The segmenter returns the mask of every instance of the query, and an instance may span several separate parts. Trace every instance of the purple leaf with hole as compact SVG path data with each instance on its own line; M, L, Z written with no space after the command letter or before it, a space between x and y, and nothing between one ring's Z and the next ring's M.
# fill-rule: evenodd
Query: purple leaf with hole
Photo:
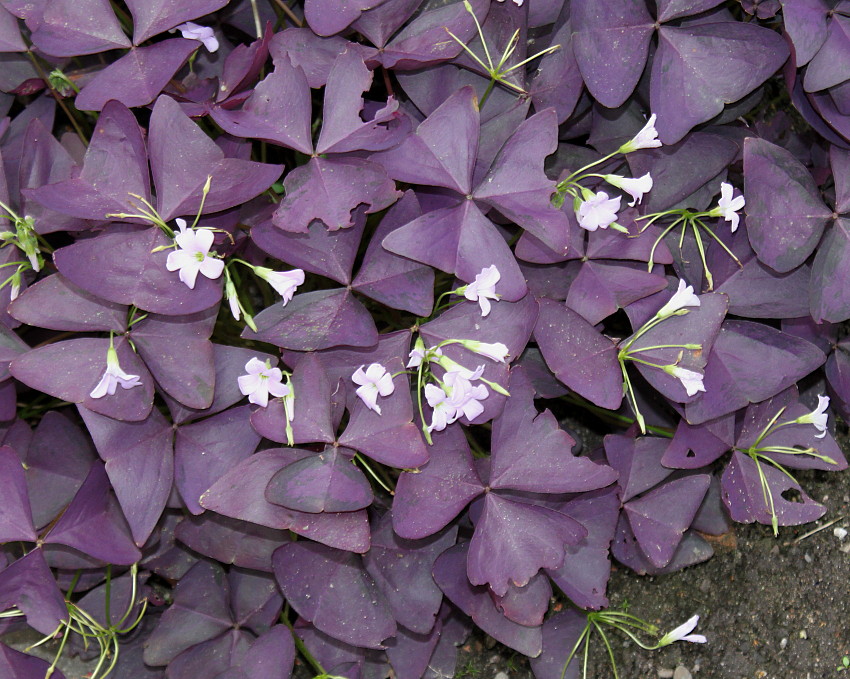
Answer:
M690 425L685 419L680 420L670 445L664 453L661 462L666 467L681 469L696 469L710 465L734 445L735 433L735 415L730 414L696 425Z
M131 337L136 349L160 387L170 396L189 408L204 409L212 405L215 382L215 372L213 346L208 339L212 333L218 309L214 307L206 311L178 316L150 314L133 326Z
M105 469L131 530L135 544L140 547L144 546L162 515L171 492L174 478L173 429L163 415L156 409L142 422L121 422L80 407L80 412L100 456L106 462Z
M809 301L812 317L819 323L824 321L840 322L850 318L850 297L847 278L848 268L850 261L850 219L841 218L835 221L828 231L815 256L812 267L812 273L809 296Z
M374 498L370 484L360 469L353 464L353 452L342 448L328 446L324 452L303 458L283 468L271 478L264 494L268 501L290 509L310 513L333 512L348 512L364 509L372 504Z
M761 324L748 321L726 321L717 337L705 368L704 386L707 392L686 406L686 419L692 424L698 424L732 412L751 403L762 401L780 392L824 363L826 357L815 345Z
M231 564L242 567L267 572L272 572L271 559L272 553L283 543L289 541L287 532L268 528L207 512L203 515L186 517L175 529L175 538L195 552L210 557L223 564Z
M769 464L756 462L749 456L736 450L722 475L721 484L723 500L733 520L742 523L758 522L770 526L775 513L777 525L797 525L815 521L825 514L826 508L808 497L798 483L781 471ZM801 500L797 501L786 499L785 493L796 491ZM772 504L765 499L766 492L761 483L762 475L769 491L768 499L772 499Z
M138 45L151 37L175 27L179 24L198 18L216 11L227 4L226 0L127 0L127 5L133 17L134 35L134 44Z
M2 478L4 503L0 509L0 543L19 541L36 542L36 536L27 488L27 482L21 460L12 448L4 445L0 449L0 478Z
M377 343L378 335L371 316L362 304L347 289L318 290L297 295L286 306L280 305L270 306L255 317L258 333L246 329L243 333L243 338L260 340L283 348L304 351L320 350L338 346L370 347Z
M117 502L111 495L109 482L103 466L95 462L74 498L42 541L46 544L65 545L74 548L95 559L118 565L130 565L140 560L141 554L133 543L129 528Z
M192 514L199 514L205 510L199 503L200 496L234 466L250 457L260 442L260 437L250 425L250 405L229 409L203 421L182 426L177 431L175 439L175 483L185 504Z
M761 139L747 138L744 145L744 160L747 231L752 246L760 260L780 273L788 272L800 265L814 251L832 214L820 199L819 192L809 172L789 151Z
M122 369L129 374L140 376L141 386L129 389L117 389L114 394L95 399L90 395L105 373L109 339L83 338L72 339L34 349L20 356L11 363L10 370L13 376L28 386L66 401L83 404L91 410L124 421L140 421L147 417L153 405L154 381L141 361L132 350L127 339L123 337L115 341L115 347Z
M15 318L23 323L37 327L76 332L109 331L123 332L126 328L127 309L124 305L104 300L78 287L59 274L53 274L28 287L19 297L10 304L8 311Z
M112 10L108 0L54 0L45 6L41 21L37 29L33 31L31 38L35 46L44 53L57 57L74 57L86 54L92 54L118 48L130 48L131 43L122 30L121 25Z
M558 379L570 388L600 407L615 410L620 406L623 396L623 380L617 357L616 345L600 333L576 312L556 301L543 299L539 301L540 313L534 331L534 336L546 363Z
M392 530L392 513L388 512L377 521L373 529L370 551L364 557L364 566L386 598L394 616L400 625L416 634L427 634L434 626L442 600L442 593L430 577L435 559L456 542L457 528L451 527L421 540L411 540L400 537Z
M247 521L271 528L288 530L333 547L362 553L369 550L369 526L365 511L351 512L336 514L310 514L289 510L265 500L265 490L271 478L287 465L313 454L303 450L277 448L260 451L235 466L222 476L201 496L200 503L202 507L230 517Z
M287 174L284 180L286 197L280 204L273 216L273 223L282 230L305 234L313 220L319 220L330 230L349 228L355 224L350 213L360 205L367 205L366 213L376 213L392 205L401 195L380 165L360 158L351 157L337 158L324 158L314 157L305 165L299 166Z
M350 228L331 231L317 222L311 223L307 230L299 233L277 229L270 220L263 222L251 230L251 238L258 247L270 255L292 266L327 277L343 285L351 284L351 273L366 222L366 217L362 208L355 211L353 220L354 225Z
M576 544L567 546L563 563L559 568L545 570L550 578L578 607L597 609L607 607L606 589L611 567L609 548L615 532L620 506L618 490L614 487L579 495L559 507L561 512L573 518L586 528L589 533Z
M108 213L135 213L134 205L136 200L129 194L136 194L150 200L151 187L147 162L145 142L136 119L124 104L117 101L104 106L98 120L79 175L56 183L25 190L25 195L51 210L83 219L103 221Z
M280 547L272 557L276 579L285 597L298 613L328 635L356 646L368 648L383 648L381 641L396 634L396 626L390 607L374 582L364 568L360 556L314 543L298 542ZM353 626L350 620L357 620Z
M362 264L352 284L353 289L392 308L405 310L423 317L431 313L434 302L434 273L432 269L385 250L380 244L390 233L421 215L419 204L413 191L406 191L401 200L391 207L379 225L368 247Z
M180 108L180 104L164 94L158 98L153 108L149 129L149 149L151 169L157 191L157 210L164 220L168 221L178 216L196 214L201 207L202 191L209 177L213 177L203 208L204 213L216 212L244 203L265 191L280 177L282 167L226 157L224 153Z
M64 598L45 560L43 549L37 548L7 566L0 572L0 610L4 611L16 606L25 614L28 625L45 635L52 635L59 626L60 622L67 619L68 613Z
M629 520L633 532L642 550L654 567L661 568L669 564L684 533L693 520L709 486L710 475L701 474L677 479L664 484L637 499L632 499L624 505L624 511Z
M116 225L93 238L85 239L59 249L54 254L54 260L61 273L72 283L90 293L119 304L134 305L150 312L168 315L190 314L208 309L218 303L221 298L222 281L199 276L192 290L179 280L177 273L166 270L167 251L151 252L157 248L174 244L157 228L141 229Z
M34 523L37 528L45 527L71 500L83 482L93 461L97 458L88 437L64 415L56 411L48 411L40 421L31 442L26 448L25 457L27 484L31 489L30 498ZM23 447L13 443L12 447L23 452Z
M685 27L662 26L658 31L659 45L653 59L650 89L651 110L658 115L657 128L661 141L666 144L676 143L693 127L714 117L723 110L724 105L737 101L754 90L779 69L788 57L788 48L781 36L771 30L749 23L724 21L715 23L697 24Z
M132 48L124 56L110 64L87 82L75 99L75 106L82 111L102 111L110 100L115 100L130 108L144 106L153 102L192 54L201 47L199 41L176 38L159 42L149 46Z
M451 548L442 554L435 562L433 574L437 584L452 602L473 619L476 625L492 637L509 647L531 658L540 654L542 642L541 628L521 625L510 620L502 615L485 587L471 585L466 574L467 550L469 544L461 544Z

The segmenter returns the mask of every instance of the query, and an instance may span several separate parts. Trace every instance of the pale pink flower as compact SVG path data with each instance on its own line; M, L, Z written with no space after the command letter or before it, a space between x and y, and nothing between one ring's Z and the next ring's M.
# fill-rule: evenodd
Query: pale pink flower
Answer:
M174 239L179 248L169 253L166 263L166 268L170 271L179 270L179 279L190 288L194 289L197 276L199 272L209 279L216 279L220 277L224 269L224 262L209 255L209 251L213 244L215 234L209 229L204 228L194 229L187 229L185 220L176 219L180 231Z
M478 302L482 313L482 317L486 317L490 313L491 307L489 299L497 300L501 297L495 291L495 286L500 279L500 273L495 265L485 268L475 277L474 281L461 289L466 299Z
M459 372L446 372L443 378L444 389L447 389L451 405L455 408L456 419L462 415L473 421L484 409L480 402L488 397L489 393L486 387L481 384L473 386L468 378Z
M185 22L175 28L180 31L183 38L200 41L206 47L209 52L213 53L217 51L219 47L219 43L212 28L191 22Z
M815 438L825 438L827 431L827 426L828 416L826 412L830 402L830 397L818 394L818 405L815 410L805 415L798 417L795 422L801 424L811 424L820 432Z
M261 278L266 281L282 296L284 306L292 299L298 286L303 285L305 278L304 270L296 269L286 272L277 272L265 267L254 267L254 272Z
M622 145L618 151L620 153L627 154L642 149L662 147L662 143L657 139L658 133L655 127L656 114L652 114L645 125L632 140Z
M255 357L248 361L245 367L247 374L238 377L238 385L241 393L249 398L249 402L263 407L267 407L269 394L275 397L286 397L290 392L290 388L282 383L282 371L278 368L272 368L268 362L264 362Z
M717 207L710 211L709 215L717 217L721 216L727 221L731 222L731 230L733 233L737 230L739 223L739 215L736 213L745 206L745 198L741 195L733 199L733 188L731 184L724 182L721 185L721 195Z
M360 386L356 389L356 394L368 408L380 415L381 410L377 403L378 396L390 396L394 391L393 378L381 364L373 363L364 371L361 365L352 376L352 380Z
M96 399L101 398L106 395L114 395L119 384L124 389L130 389L141 384L139 376L128 374L121 369L117 353L110 341L110 346L107 351L107 367L101 379L94 389L90 392L89 397Z
M687 285L685 281L680 279L677 290L668 302L656 313L656 317L660 319L667 318L685 307L700 307L700 298L695 294L692 286Z
M594 231L600 228L604 229L617 220L617 213L620 208L621 197L609 198L606 192L598 191L594 197L581 203L576 213L580 226L589 231Z
M484 356L500 363L504 363L509 354L508 347L502 343L488 343L471 340L462 340L460 344L473 352Z
M699 392L706 392L703 382L703 377L700 373L673 365L663 366L664 371L680 380L688 396L693 396Z
M636 203L640 203L644 194L649 192L653 186L653 181L649 172L639 178L629 178L616 175L604 175L604 179L610 184L628 193L633 199L628 205L633 207Z
M668 633L661 638L658 643L658 647L662 647L673 643L677 641L687 641L693 643L707 643L706 636L695 634L689 634L696 626L699 620L699 615L694 615L684 623Z

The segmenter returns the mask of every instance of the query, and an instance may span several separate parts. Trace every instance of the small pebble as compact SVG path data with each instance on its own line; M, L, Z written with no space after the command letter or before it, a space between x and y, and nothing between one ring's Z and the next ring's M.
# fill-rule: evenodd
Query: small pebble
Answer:
M673 679L693 679L691 672L685 667L680 665L676 667L673 675Z
M499 671L495 676L494 679L509 679L507 673Z
M839 550L846 554L850 552L850 543L846 544L839 548L841 549Z
M813 562L813 558L807 551L804 555L804 560L807 561L805 562L810 564Z
M799 634L799 638L804 639L808 639L806 630L800 630Z
M847 537L848 531L844 528L840 527L836 527L833 531L835 537L842 541Z
M657 671L657 676L661 679L671 679L674 675L674 670L667 668L662 668Z
M788 643L788 639L783 637L780 641L779 645L781 649L785 649L786 648Z

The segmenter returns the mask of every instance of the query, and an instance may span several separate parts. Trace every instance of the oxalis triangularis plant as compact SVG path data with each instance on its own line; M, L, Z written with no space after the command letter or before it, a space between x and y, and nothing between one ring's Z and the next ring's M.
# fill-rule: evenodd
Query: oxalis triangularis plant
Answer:
M848 465L834 437L836 416L850 416L850 133L845 44L829 37L849 14L838 4L701 0L607 3L602 13L596 0L358 0L196 0L192 2L55 0L37 5L0 2L1 269L0 322L0 618L3 632L29 625L54 654L52 663L3 644L0 673L25 679L60 676L65 654L95 657L92 676L289 678L297 661L317 678L452 677L459 645L475 626L528 658L537 679L587 677L591 644L601 644L617 674L612 634L650 650L678 641L706 643L697 620L650 621L608 607L606 588L612 560L643 574L669 573L711 557L706 535L723 534L735 522L764 524L774 534L825 514L794 477L799 469L842 470ZM589 417L609 428L598 450L582 444L562 421ZM800 119L776 108L791 101Z

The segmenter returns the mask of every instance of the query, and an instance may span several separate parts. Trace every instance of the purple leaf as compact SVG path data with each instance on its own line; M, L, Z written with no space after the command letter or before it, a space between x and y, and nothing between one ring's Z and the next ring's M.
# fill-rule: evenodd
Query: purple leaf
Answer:
M167 670L169 679L190 679L201 676L234 677L232 673L239 672L235 668L243 658L247 656L250 644L250 636L240 628L228 631L222 635L192 646L182 652L169 662ZM236 674L237 679L241 679L245 675Z
M531 661L531 665L534 675L537 679L579 679L579 671L580 661L576 658L570 659L570 665L565 665L573 650L579 642L588 620L581 612L570 607L550 617L542 626L542 653Z
M537 573L525 587L510 586L506 594L501 597L494 596L494 601L498 610L508 619L514 622L531 627L536 627L542 625L544 616L548 609L553 592L548 577L542 573Z
M276 228L271 221L266 221L252 228L251 237L255 245L270 255L295 267L330 278L345 286L351 283L351 273L366 222L366 216L361 208L355 211L353 228L330 231L317 222L312 222L306 231L297 233Z
M72 501L43 539L44 544L57 544L72 547L98 560L119 565L130 565L139 561L142 555L133 543L126 521L116 500L111 496L108 478L102 465L95 463Z
M134 44L138 45L152 37L167 30L171 29L184 22L195 19L219 10L227 4L227 0L127 0L127 5L133 17L134 35Z
M525 281L513 255L503 237L490 220L486 218L473 201L465 201L454 207L444 208L429 212L389 234L382 242L384 248L394 253L454 274L464 282L471 283L482 269L495 265L500 273L499 292L507 301L515 301L523 297L527 291Z
M47 412L39 423L25 456L27 483L32 490L30 498L35 526L42 529L70 502L83 482L96 456L89 438L63 414L55 410ZM24 447L7 439L5 443L23 452Z
M548 410L538 414L534 406L534 389L522 368L516 367L511 370L509 389L511 394L501 415L493 421L491 446L492 451L489 487L494 489L503 488L538 493L567 493L588 491L609 485L618 478L616 472L609 467L595 463L584 457L576 457L570 452L577 444L559 425L554 415Z
M131 337L138 352L160 387L170 396L189 408L204 409L212 405L215 382L215 372L213 346L208 339L212 333L218 309L214 307L209 310L190 315L172 316L160 316L156 314L149 314L132 328Z
M624 510L639 545L653 566L661 568L669 564L680 542L685 530L689 527L704 497L710 482L710 476L705 474L681 478L671 481L637 499L633 499L624 505Z
M144 106L153 102L187 60L201 45L198 41L177 38L158 42L150 46L131 48L129 52L109 65L87 82L75 99L75 105L79 110L90 111L101 111L110 100L115 100L130 108Z
M37 327L76 332L109 331L124 332L126 328L127 308L117 303L105 301L73 284L60 274L53 274L28 287L9 307L8 312L15 318L23 323Z
M309 155L313 152L310 125L311 108L310 97L310 88L301 69L292 65L288 58L275 59L275 70L256 86L240 111L217 107L212 109L212 117L225 131L239 137L260 139L291 148Z
M321 453L303 458L283 468L271 478L264 494L268 501L294 510L311 513L332 512L350 512L370 506L374 498L371 486L361 470L352 463L353 451L329 446Z
M83 239L54 252L54 260L61 273L72 283L90 293L119 304L134 305L144 310L167 315L190 314L208 309L218 303L221 298L221 281L199 276L194 289L190 289L180 281L176 272L166 270L167 251L151 252L157 248L174 244L159 228L138 229L123 225L115 225L95 238Z
M435 581L449 599L465 613L470 616L478 627L491 636L511 648L530 657L539 655L542 643L541 628L524 626L508 620L497 608L487 589L471 585L466 575L467 545L463 544L451 548L445 552L436 560L433 573Z
M667 288L667 279L663 276L646 272L643 265L630 265L620 262L615 264L587 261L582 263L577 275L570 285L566 301L568 307L577 312L591 324L595 325L622 308L638 300Z
M580 0L571 4L570 12L573 29L572 40L573 51L584 81L593 97L607 108L615 108L624 103L634 89L644 69L648 47L654 30L653 21L642 0L617 0L610 2L603 8L593 0Z
M558 123L562 123L571 116L583 91L583 79L571 44L572 25L568 18L562 23L560 19L550 39L551 45L560 45L560 48L542 57L528 87L530 91L535 110L539 111L552 106L556 111Z
M372 60L378 51L358 43L353 43L339 36L320 37L308 28L290 28L274 35L269 44L269 48L276 70L282 65L293 67L300 67L305 74L309 87L316 89L323 87L327 82L330 71L337 57L348 49L359 50L365 60ZM307 139L309 145L310 134Z
M347 288L317 291L296 295L285 307L281 304L269 307L256 316L257 334L247 329L241 335L247 339L257 339L284 348L299 351L311 351L340 346L369 347L377 343L378 337L371 315Z
M850 18L837 14L828 13L829 17L825 40L820 48L808 64L803 79L803 85L806 92L815 92L833 87L846 81L850 76L846 63L846 58L850 51Z
M390 206L402 195L380 165L360 158L351 157L339 158L322 158L314 157L305 165L299 166L287 174L284 180L286 195L271 219L276 226L286 231L305 233L313 220L319 220L331 231L355 225L350 213L361 204L368 205L367 214L378 212Z
M237 93L253 85L267 61L269 50L269 43L272 37L272 28L267 22L262 36L250 44L238 44L227 56L224 63L218 85L218 90L215 96L216 101L220 103L233 97ZM261 7L260 12L264 13ZM256 28L252 24L252 29Z
M199 503L200 496L226 473L251 456L260 441L260 437L250 425L250 406L243 406L230 409L200 422L182 426L177 431L175 442L175 483L185 504L192 514L199 514L205 510Z
M746 138L744 145L744 160L747 231L752 246L760 260L780 273L791 271L805 261L814 250L833 213L820 201L819 192L808 170L788 151L762 139Z
M729 299L729 313L748 318L799 318L809 314L810 281L812 270L809 266L803 265L785 274L779 274L760 262L753 257L716 288L716 292L725 294ZM812 289L810 294L817 295L817 291Z
M0 610L6 610L15 606L25 614L28 625L45 635L52 635L63 621L69 617L64 598L46 562L42 548L36 548L4 568L0 573Z
M228 603L229 588L223 569L218 565L200 561L178 583L174 592L174 602L162 615L158 624L145 644L144 660L147 665L166 665L179 654L195 645L218 636L233 626Z
M273 555L275 577L283 594L295 610L319 629L332 637L357 646L369 648L382 648L382 641L396 633L397 628L389 606L372 579L365 570L358 555L314 543L298 542L280 547Z
M240 667L247 677L251 679L284 679L290 676L295 660L295 647L290 630L280 623L272 627L255 640L249 651L241 662Z
M473 460L463 432L458 427L449 427L441 432L434 432L430 461L415 473L405 472L399 477L393 508L393 528L399 536L409 539L421 539L434 534L444 527L472 500L484 491L484 487L473 466Z
M696 469L707 466L716 460L734 445L735 433L735 415L729 414L699 425L689 425L685 419L680 420L673 438L663 456L661 462L666 467L684 469Z
M431 573L435 559L456 542L457 528L452 527L422 540L410 540L400 537L393 531L391 513L386 513L376 524L373 531L370 551L364 555L364 566L386 598L394 616L398 623L415 633L426 634L433 629L443 597L442 593L433 581Z
M746 321L726 321L720 331L705 369L704 385L707 393L686 406L686 419L692 424L698 424L731 412L752 403L765 400L786 388L824 363L826 357L815 345L764 325Z
M597 609L607 607L606 589L611 567L609 550L615 531L621 503L615 486L608 489L582 494L560 506L560 511L582 524L588 531L588 535L575 544L567 546L563 565L557 569L547 569L547 573L552 580L578 607Z
M232 468L201 496L200 503L202 507L230 517L281 530L292 530L296 533L330 546L357 552L366 552L369 548L369 527L365 511L330 514L310 514L289 510L265 500L265 490L272 476L287 465L313 453L295 449L268 449L255 454Z
M469 547L467 570L469 581L474 585L488 585L497 596L504 596L511 584L522 587L542 568L555 569L563 565L565 546L575 544L588 534L583 526L569 516L545 507L510 500L492 491L484 495L482 511ZM516 526L523 526L522 531L517 531Z
M840 322L850 318L850 295L848 289L847 273L850 260L850 219L841 218L835 221L818 249L813 262L809 298L812 318L819 323L824 321Z
M332 2L328 0L305 0L304 15L311 29L320 36L329 36L341 32L360 16L361 12L369 9L374 6L382 4L385 0L345 0L341 3Z
M0 6L0 52L27 52L27 47L22 38L16 17L4 8Z
M289 539L288 533L207 512L200 516L191 516L184 518L175 530L175 538L197 553L210 557L224 564L229 564L266 572L272 572L271 560L272 552Z
M384 47L392 35L414 14L421 3L420 0L389 0L361 13L360 17L354 21L353 28L375 45Z
M51 664L40 658L12 649L4 644L0 644L0 674L18 679L41 679L48 675L57 679L65 679L65 675L56 668L49 669Z
M686 532L672 558L666 566L659 568L652 565L640 548L630 526L625 514L621 514L616 533L611 549L612 556L618 561L630 568L640 575L657 575L675 572L684 568L707 560L713 555L714 551L708 542L692 530Z
M124 421L140 421L147 417L153 405L154 381L143 364L130 347L127 339L123 337L114 343L122 369L129 374L141 377L141 387L128 389L118 388L115 394L96 399L91 397L90 393L100 381L106 369L106 360L109 343L108 339L84 338L72 339L34 349L22 355L11 363L10 371L17 379L33 388L61 399L75 403L81 403L91 410Z
M4 501L0 509L0 543L19 541L35 542L37 537L35 532L24 470L20 459L12 448L4 445L0 449L0 479L2 479Z
M601 407L614 410L620 407L623 396L623 380L617 357L617 349L613 342L598 332L579 314L560 303L542 298L539 302L540 312L534 331L534 337L547 364L557 378L571 389Z
M392 308L405 310L423 317L431 313L434 302L434 273L432 269L389 252L381 246L382 241L392 232L422 215L414 191L407 191L399 201L388 210L371 239L362 264L352 284L353 289Z
M659 46L653 60L650 90L651 109L658 115L657 129L662 143L669 144L677 142L693 127L712 118L722 111L725 104L735 102L751 92L777 71L788 57L788 48L784 40L774 31L749 23L724 21L678 28L663 25L659 30Z
M783 2L782 13L784 28L794 46L795 60L797 68L804 66L814 57L825 41L827 36L827 21L830 14L830 6L823 0L799 0L795 2Z
M56 57L75 57L80 55L97 53L117 48L129 48L131 44L128 38L124 35L119 22L112 10L108 0L54 0L45 6L40 25L31 35L34 45L47 54Z
M181 109L179 104L168 96L160 96L153 108L149 127L150 141L149 147L151 170L157 190L157 210L165 221L180 215L196 214L201 206L202 189L212 176L209 192L204 203L203 213L217 212L244 203L265 191L279 178L282 168L277 165L268 165L235 158L227 158L224 153Z
M26 195L49 209L83 219L102 221L108 213L135 212L133 193L149 200L151 190L144 138L136 119L123 103L116 102L104 106L85 156L79 176L56 183L25 190Z
M733 520L742 523L751 523L755 521L770 526L775 513L777 525L796 525L813 522L825 514L826 508L808 497L797 482L781 471L768 464L757 464L751 457L736 450L722 475L721 484L723 500ZM772 505L766 501L761 479L762 474L769 490ZM789 491L796 491L800 498L799 502L786 499L783 495Z
M633 436L609 434L604 439L605 454L609 464L619 473L618 484L621 490L621 501L625 502L657 485L671 474L672 470L663 466L661 460L670 442L664 438L647 436L635 438Z
M666 22L678 18L700 14L720 4L722 0L660 0L658 3L658 22Z

